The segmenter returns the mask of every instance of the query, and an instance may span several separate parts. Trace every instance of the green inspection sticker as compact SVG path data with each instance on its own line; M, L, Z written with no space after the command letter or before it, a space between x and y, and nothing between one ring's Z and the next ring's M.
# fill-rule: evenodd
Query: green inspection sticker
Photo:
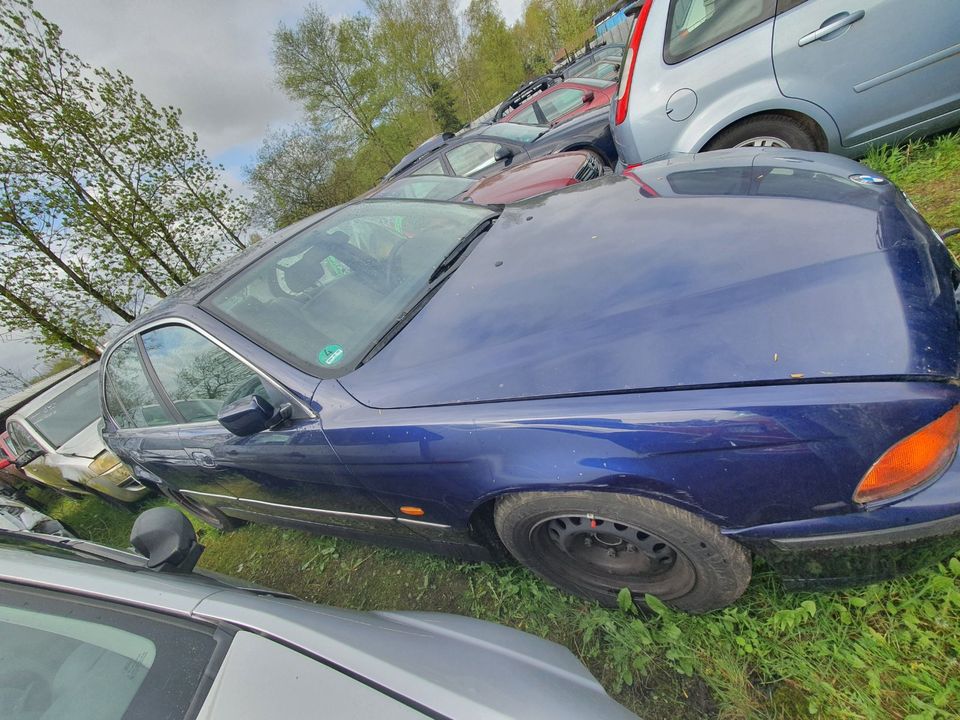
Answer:
M322 349L318 355L318 359L321 364L328 366L336 365L343 358L343 349L341 345L335 344L331 344Z

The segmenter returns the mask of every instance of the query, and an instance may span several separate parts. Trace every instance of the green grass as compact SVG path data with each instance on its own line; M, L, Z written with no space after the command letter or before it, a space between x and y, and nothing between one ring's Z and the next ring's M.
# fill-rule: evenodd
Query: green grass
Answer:
M735 606L699 618L677 614L655 603L655 613L642 617L631 607L611 611L559 592L518 567L470 564L262 526L248 526L226 535L195 522L206 549L201 566L290 592L310 601L361 609L416 609L460 613L503 623L557 641L574 651L617 699L648 720L699 718L903 718L935 720L960 717L960 555L917 575L848 592L787 594L771 573L758 565L750 589ZM952 134L927 143L873 152L866 161L902 186L931 224L940 229L960 225L960 135ZM49 512L91 539L124 548L134 516L90 500L78 502L43 496Z

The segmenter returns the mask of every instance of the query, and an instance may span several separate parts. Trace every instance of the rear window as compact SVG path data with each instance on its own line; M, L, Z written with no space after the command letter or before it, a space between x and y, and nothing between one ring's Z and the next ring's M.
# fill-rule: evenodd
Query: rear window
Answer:
M96 420L100 415L98 392L98 376L93 374L65 391L28 416L28 420L51 446L58 448Z
M672 0L668 14L663 56L666 63L674 65L772 17L775 12L776 0Z

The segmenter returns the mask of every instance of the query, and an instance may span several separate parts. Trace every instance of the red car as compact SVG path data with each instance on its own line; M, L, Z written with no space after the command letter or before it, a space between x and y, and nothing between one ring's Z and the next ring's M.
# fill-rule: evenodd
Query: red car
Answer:
M534 125L548 125L555 126L591 109L608 105L616 94L618 86L616 80L592 78L572 78L548 88L539 93L503 117L499 122L510 122Z
M5 486L15 489L28 483L28 478L14 463L16 456L12 449L8 444L9 432L3 432L0 436L0 486Z
M518 201L598 177L604 172L604 165L598 156L590 151L580 150L555 154L511 167L499 173L480 180L449 175L409 175L377 188L364 197L446 200L472 202L478 204L504 204Z

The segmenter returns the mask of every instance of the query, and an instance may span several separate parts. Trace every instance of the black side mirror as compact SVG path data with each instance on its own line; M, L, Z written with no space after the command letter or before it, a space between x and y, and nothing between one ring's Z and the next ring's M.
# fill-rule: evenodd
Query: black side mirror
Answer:
M497 147L494 157L495 161L502 161L511 159L514 155L513 149L502 145Z
M583 103L585 104L591 102L595 99L595 95L593 91L587 91L583 97Z
M136 551L147 558L147 567L160 572L175 572L188 573L192 571L205 548L198 541L192 525L180 511L170 507L156 507L143 512L136 520L131 531L130 542Z
M16 458L14 463L18 469L23 469L22 468L45 454L45 452L41 449L33 448L35 449L29 449L25 451Z
M233 434L242 437L249 436L271 428L289 419L292 413L292 407L286 403L275 409L269 401L257 395L250 395L222 407L218 413L218 420L221 425Z

